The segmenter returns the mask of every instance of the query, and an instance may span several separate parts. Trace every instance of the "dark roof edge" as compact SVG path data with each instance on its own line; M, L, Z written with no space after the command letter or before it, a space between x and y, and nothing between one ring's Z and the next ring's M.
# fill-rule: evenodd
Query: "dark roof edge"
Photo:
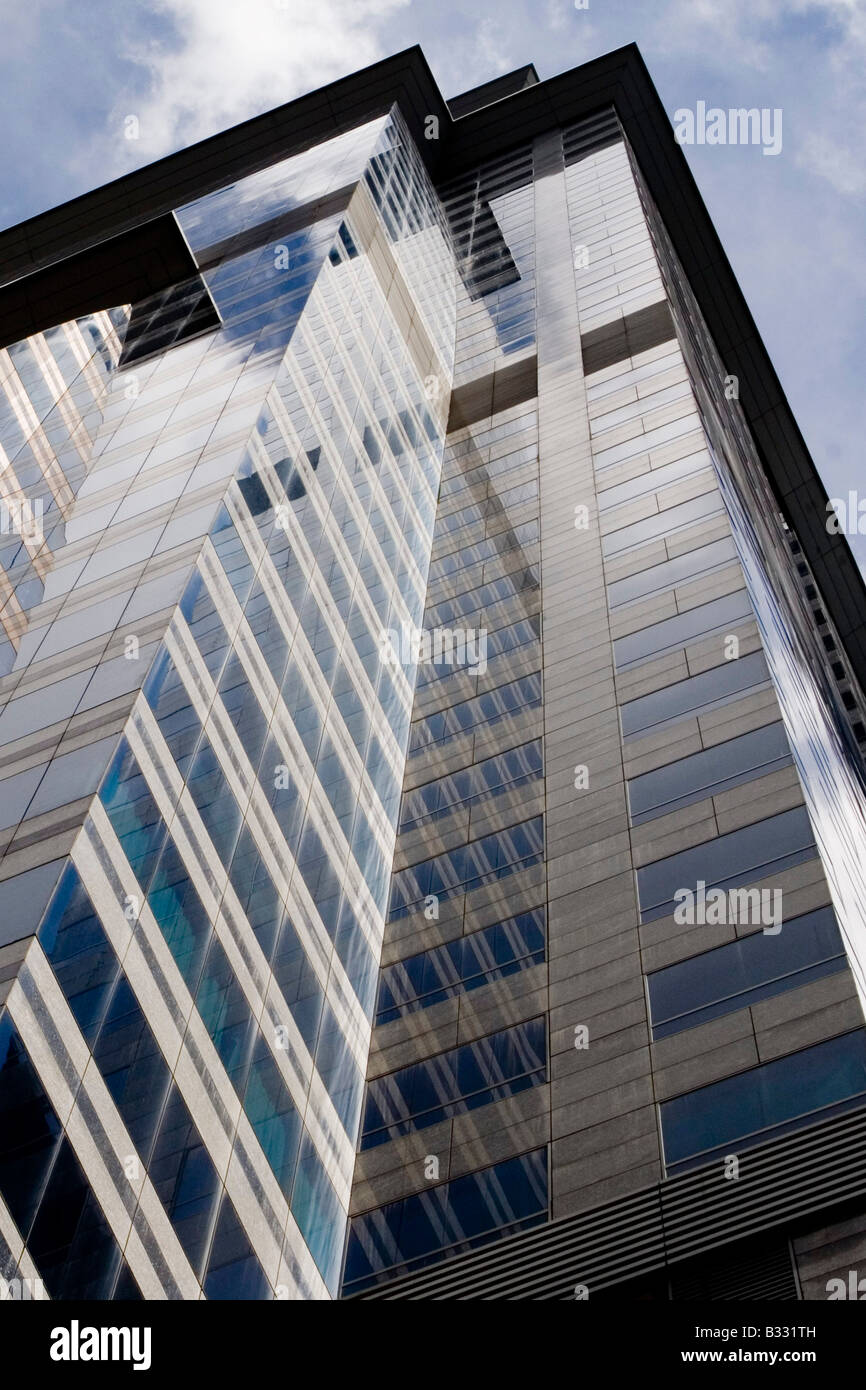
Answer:
M534 63L528 63L449 98L447 103L452 116L456 119L462 118L483 106L514 94L528 86L538 84L540 79Z
M421 155L432 164L439 152L421 137L424 115L435 114L448 126L451 117L421 48L416 45L401 52L118 177L68 201L0 231L0 285L7 284L106 239L221 186L229 179L240 177L374 118L397 102L417 138Z

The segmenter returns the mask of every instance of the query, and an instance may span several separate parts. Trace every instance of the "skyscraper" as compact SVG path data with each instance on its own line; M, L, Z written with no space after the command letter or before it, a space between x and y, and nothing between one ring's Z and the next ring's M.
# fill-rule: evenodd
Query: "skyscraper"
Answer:
M24 1296L113 1299L513 1298L826 1296L827 1281L866 1253L866 1024L863 587L844 538L827 526L826 497L640 57L633 46L543 83L530 65L446 104L416 48L0 234L2 560L0 935L0 1274Z

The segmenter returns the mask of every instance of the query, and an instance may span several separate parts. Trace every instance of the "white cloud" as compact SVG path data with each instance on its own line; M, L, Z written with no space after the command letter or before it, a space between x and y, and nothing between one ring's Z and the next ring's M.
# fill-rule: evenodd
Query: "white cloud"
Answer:
M128 168L131 155L137 165L211 135L248 117L270 109L388 55L380 36L388 17L410 0L241 0L153 0L151 12L175 30L171 40L129 41L123 57L145 73L147 97L129 98L115 107L116 164ZM129 114L138 117L138 140L126 141L123 122Z
M797 165L829 182L841 195L856 196L866 191L866 174L862 167L861 131L866 123L866 85L862 79L866 62L866 0L672 0L657 11L655 37L668 55L675 53L693 62L699 53L709 69L728 80L739 71L739 88L753 84L755 95L748 105L784 106L787 139ZM766 102L761 100L762 89L769 93Z
M832 135L824 131L808 133L797 153L797 161L803 167L828 181L839 194L856 198L866 192L866 169L863 165L860 141L864 123L864 103L860 102L861 114L854 129L849 130L844 125L839 132Z
M494 76L502 74L520 65L509 56L508 39L501 23L495 19L488 18L480 21L475 34L475 45L474 60L479 64L479 69Z
M866 192L866 172L863 167L862 132L866 123L866 86L862 77L866 63L866 3L862 0L815 0L825 12L841 25L841 36L829 53L824 78L816 94L820 99L820 107L816 100L815 125L804 138L797 154L798 163L810 172L821 176L840 194L855 198Z
M547 0L545 11L545 18L547 27L556 32L563 32L571 21L571 15L568 11L572 8L571 0Z

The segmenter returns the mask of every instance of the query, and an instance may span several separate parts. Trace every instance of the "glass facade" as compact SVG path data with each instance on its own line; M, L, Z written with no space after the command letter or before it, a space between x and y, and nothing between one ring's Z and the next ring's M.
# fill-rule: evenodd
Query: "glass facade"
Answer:
M544 1149L526 1154L388 1205L352 1223L345 1266L345 1292L350 1295L396 1274L408 1273L445 1258L532 1227L545 1219L547 1206L547 1175Z
M658 1039L702 1023L844 969L846 957L831 908L823 908L784 923L782 950L773 938L760 931L698 956L692 957L647 976L654 1039Z
M113 376L118 368L129 309L113 309L66 323L0 350L0 677L11 671L31 611L41 601L54 558L66 539L65 525L85 476Z
M125 314L70 326L53 336L69 358L89 327L95 342L86 370L90 434L78 433L99 460L80 489L102 497L109 477L120 500L112 517L146 538L159 527L158 553L182 544L193 561L174 575L177 597L73 853L43 917L33 950L56 981L74 1026L73 1042L94 1056L112 1142L140 1180L135 1197L106 1229L100 1290L119 1277L124 1222L144 1224L149 1203L171 1227L169 1274L186 1297L197 1283L208 1298L310 1297L337 1291L415 673L380 661L380 632L422 616L453 354L455 274L448 223L397 111L179 208L175 216L201 272L197 280L134 307L121 357ZM51 1297L87 1296L73 1250L44 1276ZM59 1124L50 1170L95 1183ZM42 345L31 340L13 353L16 403ZM145 1297L161 1277L150 1252L130 1270ZM53 1192L49 1181L21 1231L31 1241ZM75 1114L93 1103L76 1062ZM33 406L47 420L58 403L31 387ZM19 594L17 553L3 565ZM104 540L82 572L100 562Z
M668 1174L672 1174L721 1157L725 1153L738 1152L796 1128L862 1104L866 1086L866 1034L860 1030L792 1054L662 1104L661 1114Z

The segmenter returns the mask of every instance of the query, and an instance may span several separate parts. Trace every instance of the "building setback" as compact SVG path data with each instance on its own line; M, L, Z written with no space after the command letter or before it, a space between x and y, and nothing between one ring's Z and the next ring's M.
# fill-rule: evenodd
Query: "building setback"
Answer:
M844 536L829 530L823 489L637 49L632 46L542 83L531 65L445 103L416 47L0 234L0 1274L17 1293L61 1299L821 1298L866 1255L866 988L863 585Z

